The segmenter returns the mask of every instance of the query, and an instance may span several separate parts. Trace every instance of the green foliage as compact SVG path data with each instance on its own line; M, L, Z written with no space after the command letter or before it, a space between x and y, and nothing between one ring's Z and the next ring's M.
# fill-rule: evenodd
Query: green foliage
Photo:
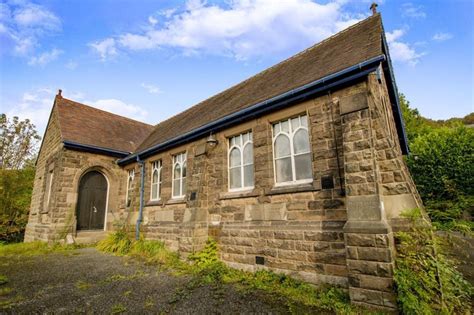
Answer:
M2 285L8 283L8 278L5 276L0 274L0 285Z
M407 159L407 163L419 192L426 207L427 212L436 227L445 230L456 230L466 233L473 233L473 224L469 217L474 216L474 129L465 126L473 123L474 112L461 119L456 117L445 121L435 121L422 117L417 109L412 109L404 96L400 94L400 101L411 152Z
M33 185L34 175L34 168L27 168L20 170L12 170L0 169L0 242L17 242L23 240L24 231L27 223Z
M114 305L113 305L110 312L112 314L118 314L123 313L127 311L127 309L123 304L119 303Z
M38 241L36 242L23 243L5 244L0 244L0 257L5 256L32 256L46 254L56 252L64 252L78 248L74 245L63 245L58 243L50 244L43 242Z
M408 164L413 175L419 191L422 197L427 200L455 200L459 195L474 196L474 130L460 125L454 128L443 127L426 134L418 137L412 142L410 146L412 154L408 159Z
M133 233L129 231L126 227L122 227L115 232L108 235L105 239L101 241L97 244L97 248L102 251L107 252L113 253L113 254L121 256L129 254L132 246L133 240Z
M404 215L412 220L413 230L409 232L400 232L396 234L397 244L397 257L394 278L397 290L399 307L406 314L459 314L464 313L467 304L468 306L474 290L456 269L454 262L448 259L442 252L441 239L435 236L429 223L422 219L420 210L416 209Z

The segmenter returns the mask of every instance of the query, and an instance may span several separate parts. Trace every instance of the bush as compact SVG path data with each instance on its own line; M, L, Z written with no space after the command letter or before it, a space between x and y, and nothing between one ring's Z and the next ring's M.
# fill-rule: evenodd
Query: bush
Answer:
M0 169L0 242L8 243L15 242L19 242L23 240L25 228L27 223L33 185L34 175L34 168L27 168L20 170L10 170Z
M417 137L410 145L412 153L409 157L407 161L416 184L421 196L425 200L456 200L460 195L469 196L474 196L474 129L459 125L454 128L449 128L445 127L434 130L424 135Z
M413 230L409 232L400 232L396 234L397 246L397 257L394 278L397 290L399 307L406 314L460 314L465 313L466 305L470 305L470 300L473 293L473 288L456 269L454 262L448 259L442 252L441 239L434 235L431 225L422 219L421 210L417 209L404 215L411 219L413 226Z

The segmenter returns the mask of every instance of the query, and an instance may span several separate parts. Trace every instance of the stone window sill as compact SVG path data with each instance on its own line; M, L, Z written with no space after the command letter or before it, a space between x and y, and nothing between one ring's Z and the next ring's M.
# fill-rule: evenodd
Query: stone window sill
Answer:
M219 194L219 198L220 200L233 199L243 198L256 197L260 195L255 189L253 190L242 191L232 192L227 192L221 193Z
M270 189L265 192L266 195L273 195L284 194L302 192L307 192L316 191L320 190L313 185L313 183L306 183L308 184L303 184L284 186L274 187Z
M147 202L146 202L145 206L162 206L164 204L162 200L155 200L151 201L151 200Z
M166 205L181 204L186 204L186 199L184 198L179 198L175 199L170 199L165 203Z

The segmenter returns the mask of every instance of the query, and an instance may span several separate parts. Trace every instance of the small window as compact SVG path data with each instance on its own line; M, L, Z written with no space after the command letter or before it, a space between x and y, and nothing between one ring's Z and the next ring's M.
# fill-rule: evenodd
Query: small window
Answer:
M185 196L186 188L186 153L181 153L173 156L173 165L172 188L172 198L181 198Z
M276 184L295 184L312 182L312 163L309 138L307 116L303 115L294 118L278 122L273 125L273 138L274 160L275 180Z
M126 198L126 205L127 207L130 206L131 202L131 194L133 186L135 171L136 170L132 169L128 171L127 183Z
M51 194L52 190L53 178L54 177L53 170L49 170L46 177L46 195L45 204L45 208L48 208L50 204Z
M152 163L151 178L151 195L150 200L151 200L155 201L160 199L161 194L162 174L162 164L161 160L159 160Z
M229 140L228 166L229 170L229 190L231 191L246 190L254 188L254 176L253 153L253 149L252 132L247 132L231 138Z

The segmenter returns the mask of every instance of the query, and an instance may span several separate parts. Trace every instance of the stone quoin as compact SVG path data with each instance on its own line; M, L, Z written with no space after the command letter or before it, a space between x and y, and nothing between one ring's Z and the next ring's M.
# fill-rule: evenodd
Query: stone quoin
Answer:
M60 93L56 96L37 162L31 209L24 241L75 239L96 233L99 237L125 223L138 228L142 237L163 241L169 248L185 255L201 249L210 236L219 243L220 258L230 266L252 271L264 268L285 273L312 283L327 283L347 287L353 303L389 310L396 309L393 276L395 253L393 231L397 229L401 211L423 206L403 158L408 151L395 80L380 14L374 15L274 66L154 126L109 113L67 99Z

